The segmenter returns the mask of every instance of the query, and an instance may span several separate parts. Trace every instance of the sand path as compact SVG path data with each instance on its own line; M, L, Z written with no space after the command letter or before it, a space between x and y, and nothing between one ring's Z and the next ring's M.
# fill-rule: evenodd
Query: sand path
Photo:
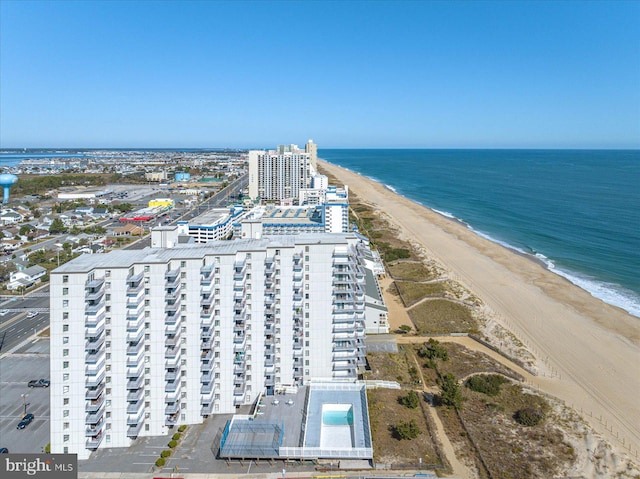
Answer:
M380 184L363 176L319 160L320 166L349 186L351 190L366 202L390 216L405 237L422 245L429 256L441 263L453 278L481 298L495 314L497 320L519 337L536 356L558 375L559 379L539 378L539 389L563 400L583 415L593 428L609 439L614 447L635 457L640 449L640 383L640 319L599 300L533 261L476 235L465 227L392 192Z

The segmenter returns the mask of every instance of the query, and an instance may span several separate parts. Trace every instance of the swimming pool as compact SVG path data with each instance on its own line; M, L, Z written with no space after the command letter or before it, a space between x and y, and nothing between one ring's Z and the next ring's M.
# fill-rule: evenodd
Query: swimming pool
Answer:
M323 408L322 423L329 426L337 426L352 425L354 417L352 405L341 405L325 404ZM339 406L335 408L334 406Z
M350 404L338 404L326 403L322 405L322 417L320 437L320 445L324 448L353 448L354 440L353 424L354 420L353 406Z

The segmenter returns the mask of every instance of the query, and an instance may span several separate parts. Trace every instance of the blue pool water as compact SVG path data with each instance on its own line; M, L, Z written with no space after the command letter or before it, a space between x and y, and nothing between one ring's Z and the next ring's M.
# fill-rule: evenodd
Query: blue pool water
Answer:
M338 426L353 425L353 409L349 408L348 410L325 410L323 413L322 421L324 425L334 426Z

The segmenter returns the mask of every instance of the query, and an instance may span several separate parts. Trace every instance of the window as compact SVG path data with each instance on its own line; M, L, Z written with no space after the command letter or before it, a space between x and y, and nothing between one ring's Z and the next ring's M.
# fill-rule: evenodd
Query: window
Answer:
M105 273L105 277L109 277L111 276L111 272L110 270L106 270ZM133 271L131 269L130 271L130 275L133 275Z
M64 398L63 401L63 405L68 405L69 403L69 398Z
M181 261L180 265L182 268L186 267L186 261Z
M63 349L63 357L65 357L69 355L69 349Z
M63 327L63 332L68 332L69 330L69 326L68 324L64 324Z
M105 289L109 289L111 288L111 284L110 282L106 282L105 285Z
M68 307L69 303L69 301L67 300L63 300L63 304L62 302L63 307Z
M68 283L69 279L69 276L67 275L63 275L63 283Z
M68 361L64 361L63 364L63 369L68 369L69 367L69 363Z
M66 287L64 288L63 289L63 295L68 295L68 293L69 289Z
M63 410L63 417L69 417L69 410Z
M69 338L68 336L64 336L63 339L63 344L68 344L69 342Z
M64 434L66 435L63 435L63 442L68 442L70 437L68 434Z
M69 429L69 422L64 422L63 425L63 429L65 430Z
M69 379L69 373L64 373L63 376L63 381L68 381Z
M64 387L63 385L63 393L68 393L69 391L69 386L65 385Z
M144 272L147 273L150 271L150 267L149 265L145 265L144 268Z
M111 295L110 294L106 294L105 296L105 300L108 301L112 300L111 299Z
M68 320L69 316L69 313L67 312L63 312L63 320Z

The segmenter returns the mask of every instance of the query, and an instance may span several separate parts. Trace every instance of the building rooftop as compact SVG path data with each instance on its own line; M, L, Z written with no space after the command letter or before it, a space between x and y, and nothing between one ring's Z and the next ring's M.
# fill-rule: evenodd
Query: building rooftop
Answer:
M347 241L356 239L355 235L350 233L345 234L314 233L303 235L290 235L266 236L260 239L251 239L214 241L202 244L198 243L179 244L173 248L147 248L140 250L118 250L103 254L83 255L55 269L51 274L89 272L95 269L106 268L127 268L134 264L139 263L147 264L158 263L164 264L173 259L197 259L209 255L226 255L244 251L262 251L269 247L293 247L297 245L328 243L347 243Z

